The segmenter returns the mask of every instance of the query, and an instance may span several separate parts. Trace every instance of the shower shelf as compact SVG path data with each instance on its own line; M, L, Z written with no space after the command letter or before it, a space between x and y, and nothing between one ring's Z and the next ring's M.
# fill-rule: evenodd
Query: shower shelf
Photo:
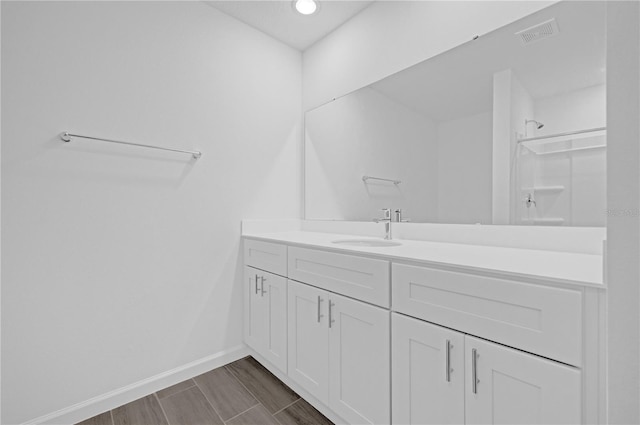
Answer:
M542 136L526 138L518 140L518 144L526 148L536 155L547 155L562 154L597 149L606 149L606 127L600 127L598 128L579 130L570 132L553 134Z
M603 145L598 145L585 147L566 149L554 151L537 153L535 154L539 155L548 155L566 153L582 151L597 149L603 149L607 147L605 144L601 144Z
M530 193L532 192L537 193L547 193L560 192L564 190L566 186L560 185L553 185L549 186L544 186L526 187L522 187L520 191Z

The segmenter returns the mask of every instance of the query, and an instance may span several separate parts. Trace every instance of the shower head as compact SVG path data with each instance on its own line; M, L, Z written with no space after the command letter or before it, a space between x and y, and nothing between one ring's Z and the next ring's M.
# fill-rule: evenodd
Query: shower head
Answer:
M540 129L544 127L544 123L538 122L540 121L532 120L525 119L525 127L530 123L535 123L537 129Z

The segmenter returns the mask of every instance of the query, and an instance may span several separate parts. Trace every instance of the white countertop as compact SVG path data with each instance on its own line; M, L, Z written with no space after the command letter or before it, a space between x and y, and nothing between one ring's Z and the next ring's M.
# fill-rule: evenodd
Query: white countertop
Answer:
M349 246L335 244L331 241L346 239L377 239L350 235L301 231L288 231L271 233L244 233L243 237L306 247L331 249L333 251L379 257L397 261L416 261L437 266L444 266L458 268L462 271L481 271L502 274L508 277L535 278L563 283L603 287L603 257L599 255L514 248L394 239L400 246L385 247Z

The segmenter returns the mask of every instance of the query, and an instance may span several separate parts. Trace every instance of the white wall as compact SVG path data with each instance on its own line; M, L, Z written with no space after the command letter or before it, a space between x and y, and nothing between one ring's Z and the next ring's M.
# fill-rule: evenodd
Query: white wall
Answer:
M0 378L2 375L1 368L2 362L2 337L1 339L2 331L1 327L2 305L2 263L1 259L2 253L1 247L2 245L2 227L0 224ZM2 96L2 84L0 84L0 190L2 186L1 166L2 154L1 144L2 136L2 101L1 103ZM0 380L0 424L2 421L2 392L1 377ZM2 58L0 53L0 81L2 81ZM0 222L1 220L1 213L2 209L1 206L2 202L0 193ZM2 32L0 27L0 46L2 46ZM2 21L2 8L0 5L0 24Z
M306 181L305 211L307 219L368 220L381 216L379 210L383 208L403 209L406 216L415 221L434 221L437 213L437 171L438 149L435 124L430 120L399 103L370 88L365 88L308 112L305 116L305 159ZM363 183L363 175L401 180L401 185L372 180Z
M640 128L638 121L640 114L640 7L638 2L616 2L607 2L607 136L608 140L607 157L607 207L610 212L607 218L607 245L608 325L608 422L612 424L640 424L640 263L640 220L638 216L640 209Z
M303 54L304 95L303 110L308 110L387 76L471 40L475 35L482 35L553 4L556 1L378 1L308 49Z
M300 213L300 144L301 54L200 2L2 2L2 391L2 424L22 423L241 344L242 314L239 247L241 218L298 218ZM81 141L63 144L57 136L63 131L204 151L202 159L194 161L187 155Z
M530 123L528 127L529 136L540 136L572 131L602 127L606 127L606 85L596 85L579 90L539 99L534 101L535 119L545 124L542 129L534 130L535 126Z
M493 132L492 145L492 224L509 224L510 194L509 184L510 167L511 113L512 71L508 69L494 74L493 85L493 99L492 128Z
M492 112L488 112L438 123L437 127L438 137L438 189L437 193L438 221L446 223L474 223L491 224L492 218Z

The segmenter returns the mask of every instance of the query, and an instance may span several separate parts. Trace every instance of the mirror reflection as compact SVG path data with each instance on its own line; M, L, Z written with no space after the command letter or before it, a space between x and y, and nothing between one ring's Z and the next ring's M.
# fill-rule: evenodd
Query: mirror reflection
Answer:
M500 29L307 112L305 118L305 214L307 219L371 221L383 207L403 211L393 217L416 222L586 226L605 226L606 105L605 70L605 2L561 2Z

